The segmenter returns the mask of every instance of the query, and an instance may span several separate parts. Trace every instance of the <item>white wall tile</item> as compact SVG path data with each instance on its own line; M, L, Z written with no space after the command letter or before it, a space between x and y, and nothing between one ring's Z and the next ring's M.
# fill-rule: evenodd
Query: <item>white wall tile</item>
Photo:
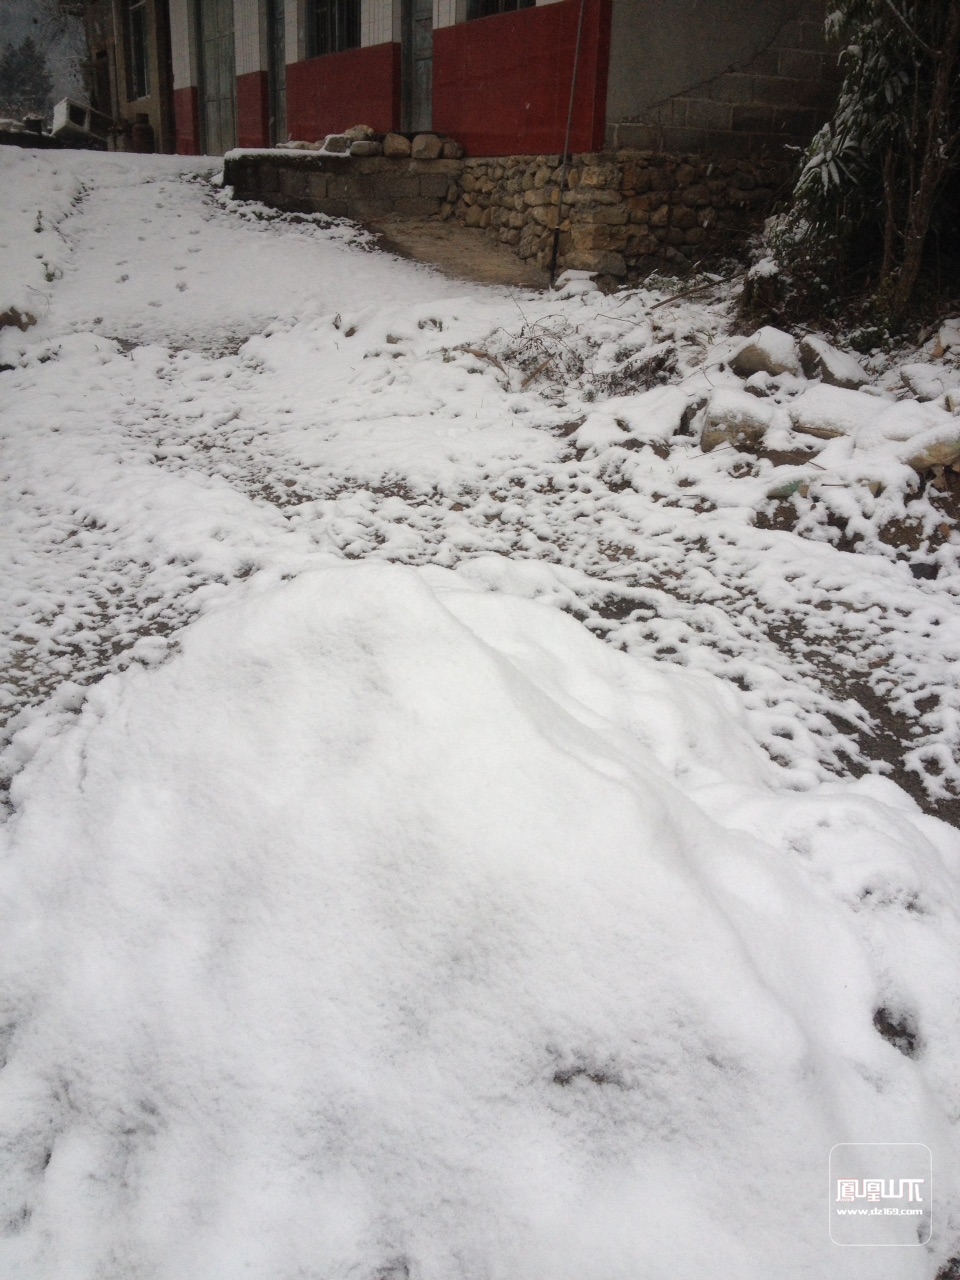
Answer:
M285 0L284 16L285 20L285 60L288 65L302 60L306 57L305 50L306 45L305 32L305 0Z
M394 4L393 0L361 0L361 45L366 47L389 42L393 39L393 14Z
M196 85L198 80L197 71L195 41L193 36L192 17L189 0L170 0L169 9L174 88L178 89Z
M265 69L266 64L263 60L263 44L261 28L261 9L260 0L234 0L236 74L241 75Z

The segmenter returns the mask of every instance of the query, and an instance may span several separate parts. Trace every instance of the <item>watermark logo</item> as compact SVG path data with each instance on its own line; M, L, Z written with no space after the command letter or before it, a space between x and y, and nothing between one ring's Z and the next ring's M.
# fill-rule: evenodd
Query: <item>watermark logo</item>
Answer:
M846 1144L836 1145L829 1154L829 1214L830 1236L835 1244L849 1246L915 1246L925 1244L931 1237L933 1204L932 1157L929 1148L922 1144L892 1143Z

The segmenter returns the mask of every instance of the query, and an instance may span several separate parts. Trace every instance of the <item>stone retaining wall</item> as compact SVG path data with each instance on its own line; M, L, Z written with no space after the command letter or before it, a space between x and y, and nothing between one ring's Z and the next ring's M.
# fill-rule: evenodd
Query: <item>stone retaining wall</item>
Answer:
M323 213L372 221L389 214L455 219L480 230L542 266L549 264L554 230L560 217L560 265L633 279L657 268L679 269L734 253L757 228L790 178L791 162L769 157L718 160L700 156L672 156L650 151L611 151L573 157L560 206L560 156L540 156L423 160L274 151L237 153L225 159L225 179L239 199L255 199L284 210Z
M791 162L773 158L713 160L702 156L669 156L657 152L615 151L573 157L560 207L560 156L548 156L464 160L456 197L443 204L440 217L456 217L513 247L522 258L549 264L554 230L560 215L560 265L621 277L640 275L667 264L677 268L733 253L758 226L791 176Z

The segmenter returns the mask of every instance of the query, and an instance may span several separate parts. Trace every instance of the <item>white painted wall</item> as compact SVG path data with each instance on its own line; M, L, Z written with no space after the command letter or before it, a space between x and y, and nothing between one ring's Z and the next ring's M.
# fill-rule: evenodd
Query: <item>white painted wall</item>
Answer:
M237 76L267 69L265 41L265 15L260 0L234 0L235 52Z
M306 21L305 0L286 0L284 11L285 35L285 63L289 64L304 60L306 47Z
M366 47L391 42L394 38L394 8L399 9L399 4L395 5L394 0L361 0L361 46Z
M197 53L190 0L169 0L169 9L174 89L180 89L197 85L198 81Z

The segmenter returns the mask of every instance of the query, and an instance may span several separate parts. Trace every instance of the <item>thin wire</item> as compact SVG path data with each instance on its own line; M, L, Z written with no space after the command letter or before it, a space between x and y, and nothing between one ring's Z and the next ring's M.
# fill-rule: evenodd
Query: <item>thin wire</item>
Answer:
M586 0L580 0L578 20L572 76L560 179L559 200L557 208L557 225L554 231L554 235L550 266L550 283L554 286L559 249L560 225L562 220L563 200L570 159L570 144L576 87L582 40L583 23Z

